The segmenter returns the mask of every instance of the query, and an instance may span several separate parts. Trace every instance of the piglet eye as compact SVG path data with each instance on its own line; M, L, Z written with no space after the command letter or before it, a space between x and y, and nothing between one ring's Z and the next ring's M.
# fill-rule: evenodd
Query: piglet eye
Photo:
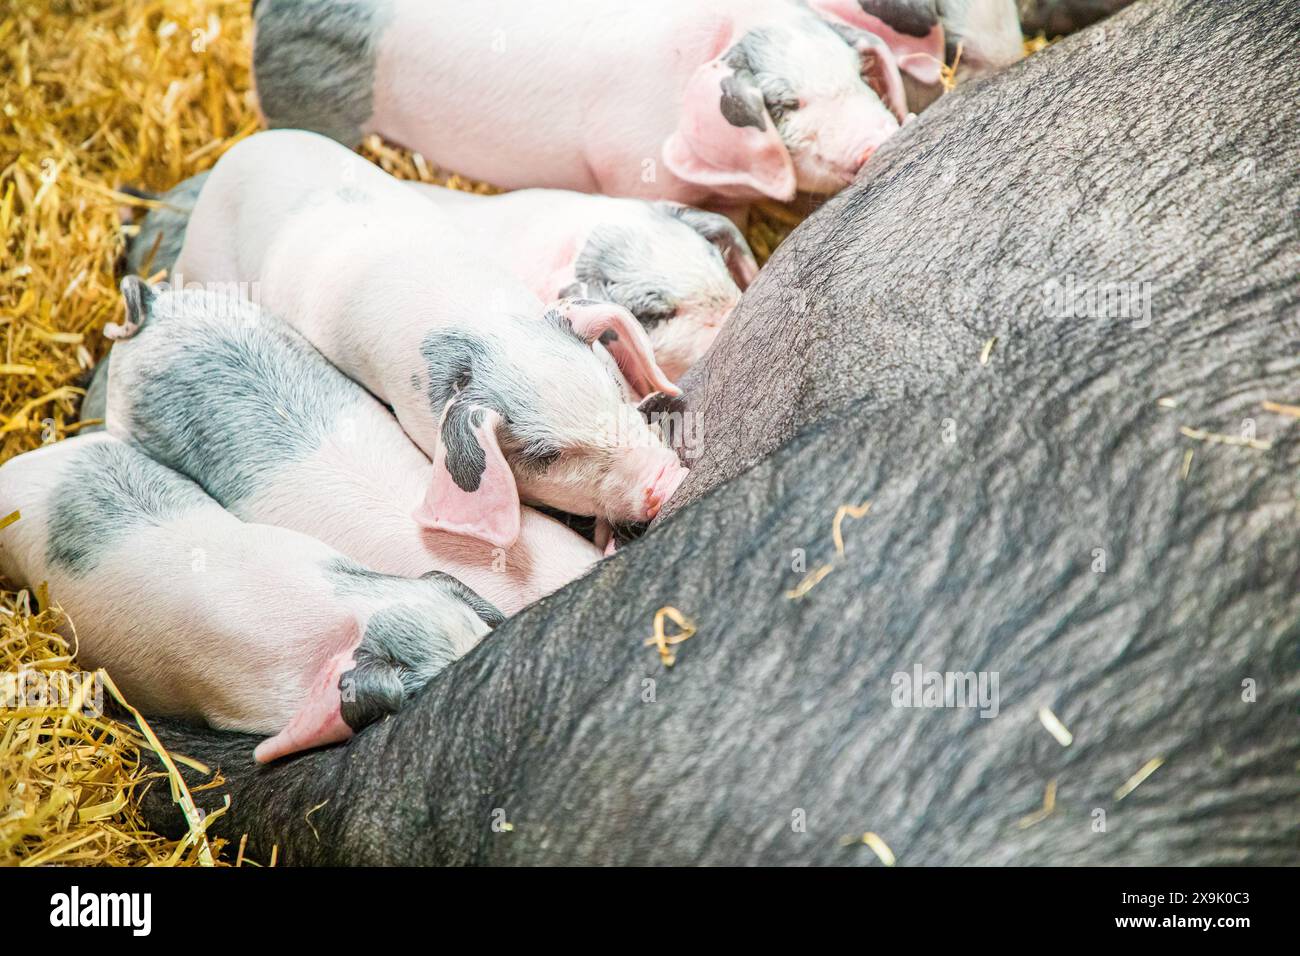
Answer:
M675 318L678 310L665 302L662 306L641 310L636 316L644 328L649 329Z
M544 448L526 449L520 456L520 463L526 466L540 470L545 469L558 460L561 454L560 449Z
M637 296L633 299L621 303L634 315L643 327L648 330L675 317L678 311L677 306L658 294Z
M796 111L804 105L801 99L791 93L785 93L778 95L765 95L765 106L775 122L779 122L788 113Z

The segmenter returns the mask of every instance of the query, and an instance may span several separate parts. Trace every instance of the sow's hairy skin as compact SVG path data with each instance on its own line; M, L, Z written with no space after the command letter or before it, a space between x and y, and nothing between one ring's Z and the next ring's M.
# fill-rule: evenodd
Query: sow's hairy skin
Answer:
M842 836L877 831L905 864L1204 864L1293 862L1300 739L1294 734L1300 565L1294 524L1300 429L1268 418L1274 450L1207 449L1181 484L1182 449L1169 416L1084 385L1074 393L1095 406L1081 413L1049 399L1027 415L984 387L956 394L966 424L957 443L945 444L935 424L949 402L873 404L825 422L572 585L511 619L433 681L402 711L340 746L258 770L248 739L157 720L165 744L221 768L227 786L194 794L201 807L214 810L228 791L233 807L212 828L265 858L276 843L286 864L720 864L873 863L870 849L840 846ZM916 668L998 674L996 717L968 709L893 707L894 675ZM786 596L805 576L791 567L792 551L806 549L808 570L835 560L830 527L838 505L873 501L867 517L843 522L846 557L801 599ZM668 671L645 643L657 607L677 606L699 625ZM1226 413L1295 382L1300 363L1294 352L1241 369L1248 387L1224 405ZM1183 362L1164 362L1158 372L1198 401L1219 388ZM173 835L184 829L163 785L146 795L147 820ZM1065 749L1038 723L1037 709L1050 706L1076 737ZM1016 824L1042 805L1048 780L1057 780L1056 814L1025 830ZM1114 792L1153 757L1166 762L1123 801ZM1106 573L1094 573L1096 548L1105 549ZM1253 703L1242 700L1247 677L1258 688ZM1101 433L1104 456L1086 440Z
M846 268L798 271L812 302L876 281L907 307L862 306L886 338L867 350L844 318L819 351L802 339L803 356L832 368L831 349L855 349L865 388L798 378L768 351L777 387L763 407L789 417L807 401L824 420L569 587L522 612L428 685L402 712L341 746L256 769L247 738L157 720L165 744L221 768L228 783L195 796L209 810L234 797L213 833L249 837L249 853L293 863L874 863L870 849L838 840L871 829L907 864L1208 864L1292 862L1300 750L1291 722L1299 687L1300 551L1295 530L1300 424L1261 408L1261 399L1294 400L1300 374L1294 185L1277 166L1297 134L1261 107L1258 127L1241 123L1240 112L1276 93L1284 77L1270 63L1279 35L1248 11L1214 22L1187 3L1127 13L1128 39L1114 44L1122 132L1162 125L1171 104L1150 104L1169 77L1150 67L1183 55L1171 28L1227 30L1229 95L1202 90L1210 122L1238 116L1228 129L1255 164L1252 178L1225 183L1234 165L1185 114L1183 135L1201 145L1195 155L1147 135L1143 152L1157 179L1102 136L1111 123L1076 106L1069 91L1051 108L1076 131L1063 145L1036 128L1018 137L1042 102L990 133L993 111L936 115L950 150L966 135L1020 170L1012 191L992 160L968 158L1004 188L1002 218L992 197L956 201L944 231L919 245L911 223L843 219L869 189L904 189L924 208L936 153L891 157L882 186L866 184L813 219L796 240L811 257L813 230ZM1152 327L1117 319L1043 320L1040 278L1069 267L1082 280L1133 278L1153 281ZM978 708L896 708L893 676L923 670L998 673L997 716L980 717ZM671 603L699 626L668 671L645 644L655 610ZM945 269L987 280L991 305L956 312L923 295ZM1237 435L1248 418L1270 450L1202 443L1179 435L1180 424ZM165 787L153 787L144 804L151 824L175 835L184 825ZM868 516L844 521L845 556L837 562L829 531L836 508L871 500ZM983 86L1003 107L1045 81L1030 62L1011 73L1021 92ZM879 265L918 247L928 258L911 286ZM1042 216L1071 216L1050 244L1020 245ZM799 548L809 569L836 564L802 599L787 598L806 573L791 566ZM1075 735L1064 749L1037 722L1037 709L1049 706ZM1023 830L1050 780L1057 780L1056 813ZM1165 763L1122 801L1115 791L1154 757ZM1177 211L1196 239L1148 236ZM1113 237L1102 214L1134 207L1134 223ZM1145 99L1119 82L1141 60ZM1028 268L1023 302L1000 289ZM992 333L1001 336L984 368L976 357ZM1078 97L1090 102L1098 91L1084 69ZM1089 153L1104 180L1081 182ZM770 285L767 308L783 305Z
M1260 409L1224 405L1219 395L1241 394L1249 368L1295 353L1300 322L1300 181L1295 174L1300 128L1293 108L1295 75L1286 64L1300 28L1300 3L1171 1L1139 3L989 79L944 97L882 147L858 180L794 232L764 268L704 358L679 383L702 440L685 479L659 520L766 456L806 424L855 398L889 399L954 392L978 383L1027 416L1044 400L1060 418L1086 414L1098 394L1141 405L1168 394L1182 400L1175 424L1216 424L1236 434L1242 425L1232 414L1257 415ZM1053 283L1083 292L1142 282L1149 295L1133 297L1138 311L1149 303L1151 319L1066 318L1044 306ZM1179 381L1156 377L1166 360L1208 378L1200 406L1178 391ZM1108 447L1087 431L1081 437L1100 456ZM978 360L985 343L997 336L986 368ZM1025 434L1023 454L1033 460L1035 436ZM943 417L965 417L955 399Z

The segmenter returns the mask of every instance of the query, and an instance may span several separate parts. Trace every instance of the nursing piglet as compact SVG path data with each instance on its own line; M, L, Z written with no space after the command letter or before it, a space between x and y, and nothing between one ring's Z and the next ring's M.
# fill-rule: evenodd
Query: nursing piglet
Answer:
M490 197L423 183L405 182L406 187L433 201L475 246L482 257L495 257L545 302L568 294L609 301L627 308L645 328L660 367L674 382L708 349L744 289L757 273L757 265L742 232L725 216L674 203L597 196L566 190L526 189ZM132 275L172 268L180 252L189 215L208 176L207 172L191 177L158 198L167 205L148 211L127 251L127 269Z
M879 144L897 130L905 111L898 71L886 44L867 34L848 47L819 17L797 0L661 0L655 4L605 0L523 3L505 0L260 0L255 13L254 69L261 108L269 126L313 129L353 146L371 131L417 151L444 168L506 188L544 186L623 196L740 206L764 197L785 201L802 191L832 193L848 183Z
M392 408L406 432L434 461L431 485L419 513L426 526L479 538L498 547L508 547L519 537L521 500L619 524L651 519L686 473L659 433L646 424L592 346L608 351L637 396L679 392L655 361L646 333L628 311L608 303L572 299L550 309L499 264L468 253L465 239L433 205L414 199L407 188L362 158L323 137L300 131L273 131L245 139L218 161L193 210L175 276L177 283L233 284L298 330L338 368Z
M436 572L414 579L390 577L362 569L325 544L291 530L242 522L228 513L195 484L105 433L71 438L16 457L0 467L0 502L22 516L0 535L0 575L24 587L48 583L50 596L71 617L81 664L107 670L133 704L152 714L202 718L214 727L275 735L256 747L259 762L347 738L359 727L399 708L406 697L476 644L501 617L496 609L454 579Z
M510 614L585 573L601 556L595 547L553 519L523 507L518 541L504 550L467 537L427 528L413 517L431 486L432 464L411 442L392 415L359 385L344 376L286 324L244 300L204 291L153 291L133 276L122 281L133 336L114 345L107 386L111 433L142 448L152 457L194 480L236 517L309 533L375 571L411 577L433 570L448 573Z

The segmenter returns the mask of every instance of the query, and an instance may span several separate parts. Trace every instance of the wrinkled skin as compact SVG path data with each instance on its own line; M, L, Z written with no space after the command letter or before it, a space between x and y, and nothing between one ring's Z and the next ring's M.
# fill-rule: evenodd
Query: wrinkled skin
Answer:
M1140 5L971 88L948 95L886 146L853 186L790 236L760 274L706 357L682 381L688 412L699 416L704 446L663 517L759 460L830 409L865 395L877 400L942 393L967 383L1012 384L996 371L1011 359L1044 376L1034 394L1071 402L1060 367L1064 355L1076 370L1085 361L1101 390L1140 385L1132 377L1103 378L1117 362L1158 363L1180 323L1230 304L1273 316L1259 331L1280 337L1259 346L1269 354L1284 352L1297 333L1295 212L1300 202L1294 169L1299 137L1295 112L1276 108L1293 86L1277 57L1300 28L1300 4L1252 18L1260 3L1184 4L1189 23L1177 24L1166 2ZM1077 285L1143 281L1151 283L1152 329L1134 330L1131 322L1044 317L1044 287L1073 275ZM1153 402L1175 384L1143 375L1147 390L1125 397ZM989 369L979 366L981 348L997 335ZM1205 420L1237 432L1240 423L1219 413ZM1005 395L1026 402L1025 383L1013 383ZM1185 409L1184 415L1198 419L1212 410ZM945 417L962 417L956 402Z
M1294 180L1281 160L1297 149L1295 124L1269 111L1233 133L1256 161L1253 180L1230 182L1230 160L1169 96L1199 94L1207 118L1239 115L1243 87L1267 103L1290 80L1278 51L1295 21L1266 28L1254 3L1224 21L1239 55L1205 89L1187 89L1196 33L1211 22L1191 1L1140 6L1120 18L1126 36L1103 54L1068 42L987 85L961 109L960 92L914 125L910 145L881 156L876 174L816 215L777 256L736 326L769 374L757 378L734 342L708 362L710 493L578 582L518 615L427 686L405 711L338 747L255 772L243 738L155 722L166 744L222 768L227 785L195 795L205 809L234 798L214 833L249 836L248 853L292 863L875 863L870 850L838 841L869 829L881 834L903 864L1205 864L1294 862L1300 742L1294 734L1300 571L1295 525L1300 436L1295 419L1261 410L1261 399L1295 400L1300 369ZM1119 320L1045 321L1040 277L1068 268L1082 278L1149 273L1155 288L1152 327L1135 331ZM891 676L915 667L1000 674L1000 713L892 707ZM869 516L844 522L845 558L801 600L784 597L805 575L791 565L800 548L810 570L834 558L830 523L838 505L872 500ZM645 643L656 608L677 606L699 625L668 671ZM790 357L764 347L760 332L801 289L825 337L786 334ZM1179 436L1180 424L1235 434L1249 416L1270 450L1200 443ZM148 821L172 834L184 826L162 787L146 794ZM976 300L955 309L937 278L982 279ZM1049 706L1075 735L1064 749L1037 722L1036 710ZM1041 806L1047 781L1057 780L1056 813L1028 829L1016 822ZM1166 763L1122 801L1114 791L1154 757ZM1113 231L1088 218L1141 210L1132 228ZM1189 232L1150 235L1175 203ZM752 452L727 432L748 415L771 426L748 425ZM1061 78L1049 108L1038 94L1052 70ZM823 419L773 455L775 443L815 417ZM962 181L936 194L933 178L952 169ZM881 266L920 257L911 278ZM977 358L990 334L1000 335L986 367ZM1134 135L1148 147L1130 159Z

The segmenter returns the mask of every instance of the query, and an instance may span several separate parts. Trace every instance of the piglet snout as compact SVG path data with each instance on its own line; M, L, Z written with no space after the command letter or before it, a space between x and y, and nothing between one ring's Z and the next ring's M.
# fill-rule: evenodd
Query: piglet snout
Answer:
M665 465L645 487L644 492L647 519L655 518L664 504L668 501L686 476L688 470L679 464L671 463Z
M854 174L873 156L876 151L899 127L895 124L890 124L888 127L874 131L858 143L853 154Z

